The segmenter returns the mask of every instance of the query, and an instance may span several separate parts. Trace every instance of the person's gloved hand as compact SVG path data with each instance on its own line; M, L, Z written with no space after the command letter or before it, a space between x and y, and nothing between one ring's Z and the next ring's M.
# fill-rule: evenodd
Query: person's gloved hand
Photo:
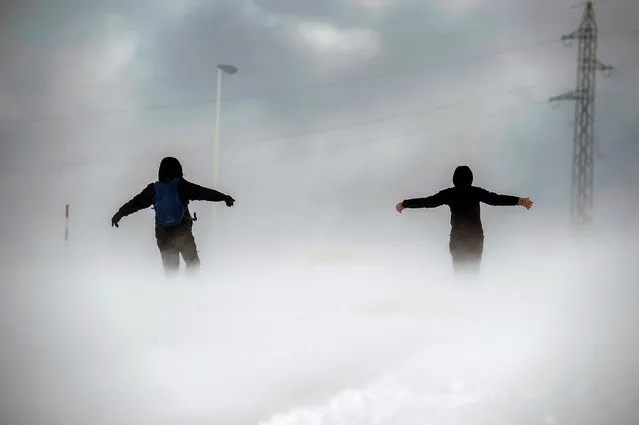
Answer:
M114 227L119 228L119 222L121 219L122 218L117 215L119 214L115 214L112 218L111 223L113 228Z
M532 207L533 203L533 201L529 198L525 197L527 198L519 198L518 203L519 206L523 206L524 208L529 209Z
M225 201L227 207L232 207L234 204L235 200L231 196L227 196L227 199L226 197Z

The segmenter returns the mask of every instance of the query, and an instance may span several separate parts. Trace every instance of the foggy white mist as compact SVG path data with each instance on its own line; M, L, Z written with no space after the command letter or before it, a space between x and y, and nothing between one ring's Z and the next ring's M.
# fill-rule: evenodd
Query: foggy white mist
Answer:
M152 216L149 210L123 220L119 229L110 229L106 213L100 230L93 222L99 215L87 206L85 219L72 220L70 243L65 245L60 231L31 235L28 240L41 242L4 265L1 345L3 394L0 407L8 424L58 423L191 424L212 423L299 424L358 423L408 424L425 423L476 423L491 416L496 423L548 421L590 423L613 414L621 415L618 423L631 423L634 413L636 362L636 233L596 230L587 240L576 243L543 216L543 207L517 211L509 237L489 218L497 208L483 207L487 237L482 279L474 283L454 282L448 256L445 230L419 244L390 234L387 241L318 243L311 241L252 243L250 235L210 237L210 206L196 203L202 221L196 223L195 235L201 243L202 271L195 279L164 280L152 237ZM389 204L387 220L407 235L420 232L409 216L422 216L421 221L436 221L446 230L447 221L428 210L408 210L400 217ZM231 209L217 206L216 220L231 222L242 202ZM37 215L27 209L23 225Z

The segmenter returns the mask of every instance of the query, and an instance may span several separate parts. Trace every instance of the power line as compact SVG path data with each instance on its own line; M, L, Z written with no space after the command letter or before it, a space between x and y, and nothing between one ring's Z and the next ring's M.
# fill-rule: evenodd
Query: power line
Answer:
M529 108L543 105L548 106L548 101L544 99L520 103L521 104L515 106L511 105L503 106L490 111L486 111L479 113L470 115L474 117L474 121L465 121L463 127L459 127L451 132L443 131L436 131L432 132L422 128L409 132L404 132L370 138L371 137L362 137L356 142L349 142L344 144L345 149L365 145L369 145L381 142L387 142L404 138L428 135L435 136L440 136L453 133L457 133L466 131L471 123L487 117L502 117L506 115L518 112L524 112ZM285 138L280 137L235 141L234 145L245 145L244 149L236 148L226 152L230 154L235 153L246 152L251 146L255 147L258 142L261 145L272 145L295 138L299 139L331 132L327 131L317 132ZM117 158L113 157L98 161L77 162L70 164L66 164L66 166L75 166L92 165L100 163L106 163L120 160L125 161L135 160L158 156L159 152L154 152L125 156L127 157ZM602 90L602 94L604 93L608 95L627 94L628 95L639 94L639 88L634 88L631 90L626 89L616 90ZM198 152L204 150L211 149L208 147L192 147L182 149L181 152ZM344 126L337 130L345 130L360 126ZM275 158L284 158L286 155L275 155ZM393 121L390 118L388 122Z
M422 108L413 108L395 114L366 119L346 124L340 124L307 130L299 132L267 137L235 139L233 145L243 145L274 144L297 139L301 139L353 129L369 127L380 124L390 123L394 121L418 116L422 114L431 114L436 111L443 111L454 108L460 105L467 105L487 99L493 102L498 98L497 94L503 95L505 100L506 95L533 89L543 84L536 83L534 84L526 84L509 88L500 92L482 93L453 100L434 105L429 105ZM568 75L560 75L544 80L545 84L566 79ZM509 106L484 112L482 116L488 116L493 115L501 110L514 107ZM628 70L639 69L639 62L631 61L619 66L632 65ZM141 158L149 156L148 154L134 155ZM198 150L207 148L187 148L187 150ZM537 105L539 101L534 101L531 105Z
M297 139L301 139L348 130L373 126L407 118L416 117L422 114L429 114L436 111L443 111L447 109L452 109L462 104L467 105L486 98L493 102L497 99L496 92L490 93L479 93L474 96L469 96L436 105L431 105L421 108L412 108L403 112L362 120L355 122L308 130L296 133L256 138L235 139L232 145L256 146L258 144L275 144ZM490 111L484 112L478 116L484 117L497 115L504 110L518 110L521 106L547 104L545 99L540 101L524 102L517 106L510 105L496 108ZM514 94L518 92L533 89L542 84L525 84L504 90L497 93L503 95ZM635 61L619 64L627 70L639 69L639 63ZM569 77L563 75L544 80L544 83L559 81ZM189 151L208 149L207 147L192 147L183 149ZM142 158L155 155L146 153L132 156L136 158ZM627 94L629 90L625 90L619 93ZM421 129L418 133L425 133ZM633 65L629 68L625 65ZM99 163L104 161L96 161Z
M345 148L353 148L364 145L370 146L379 142L389 142L389 140L395 140L427 135L441 137L446 135L463 133L468 131L469 127L481 119L487 117L497 117L517 113L526 112L527 109L537 106L548 105L548 100L529 102L516 106L507 106L488 112L475 115L473 121L466 120L463 127L458 126L450 131L432 131L421 129L409 132L396 133L395 135L388 135L369 138L362 138L356 142L345 143ZM639 89L630 91L626 90L609 91L605 94L639 94ZM275 155L277 159L286 157L284 155ZM280 140L271 139L270 142L279 142ZM481 121L483 125L487 121Z
M279 141L303 138L305 137L325 134L346 129L359 128L392 121L404 118L413 117L421 113L439 111L452 108L460 105L469 103L469 97L452 101L398 113L370 119L367 119L345 125L339 125L304 131L299 133L247 140L241 143L252 144L275 140ZM527 84L503 90L500 94L508 94L535 88L540 84ZM495 99L495 92L490 93L484 93L471 97L470 100L478 100L490 96L491 101ZM632 61L625 64L633 64L635 69L639 69L639 62ZM546 81L556 81L567 77L562 76L559 78L552 78ZM542 103L547 103L547 100L543 100Z
M231 103L251 100L255 101L279 96L283 93L297 92L315 89L352 80L377 79L420 71L434 67L476 61L482 59L532 50L540 47L560 43L557 39L535 41L521 46L489 52L480 53L462 58L433 63L426 66L414 66L370 77L363 77L359 76L339 80L327 81L300 87L278 90L265 95L239 97L223 100L222 103ZM16 119L0 120L0 123L9 124L25 124L63 121L75 119L92 119L135 113L147 113L171 109L188 109L213 105L215 101L214 95L197 101L185 101L149 104L137 107L123 108L82 113L55 114L25 117ZM639 33L639 29L620 31L607 34L608 37L617 36L635 36Z

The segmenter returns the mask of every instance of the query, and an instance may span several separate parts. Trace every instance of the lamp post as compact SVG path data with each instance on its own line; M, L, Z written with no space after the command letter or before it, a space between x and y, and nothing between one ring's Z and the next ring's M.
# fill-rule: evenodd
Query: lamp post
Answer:
M218 175L219 144L220 122L221 92L222 74L233 75L239 71L235 66L226 64L221 64L217 66L217 76L216 99L214 146L214 179L213 184L215 189L217 185Z

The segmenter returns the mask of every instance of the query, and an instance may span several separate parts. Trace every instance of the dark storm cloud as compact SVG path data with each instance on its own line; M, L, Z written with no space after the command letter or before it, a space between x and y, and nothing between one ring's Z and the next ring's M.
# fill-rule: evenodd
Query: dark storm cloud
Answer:
M253 4L259 8L276 14L287 15L293 15L301 17L310 18L330 19L332 22L339 23L340 21L344 22L344 15L346 11L353 9L351 1L344 1L330 0L319 2L307 2L309 1L298 2L287 0L253 0Z
M341 6L334 2L302 3L286 7L283 1L264 1L250 6L240 3L228 3L221 7L200 6L177 26L157 37L149 48L151 64L157 79L153 82L154 88L170 97L185 99L209 98L213 90L216 65L221 62L234 64L242 70L238 77L225 83L224 98L226 102L248 97L259 97L269 119L287 121L304 129L317 119L317 112L336 116L357 114L359 110L368 109L374 104L414 96L414 89L427 75L427 64L462 57L477 46L494 38L487 21L482 29L470 24L472 19L457 19L450 29L450 13L436 5L426 7L400 3L390 6L375 18L362 8ZM321 71L321 62L332 60L318 52L315 64L304 57L312 47L297 49L283 26L267 22L274 17L281 20L278 24L295 26L302 22L327 23L339 30L364 29L378 37L379 49L373 57L352 66L339 68L327 73ZM445 31L443 21L448 23L446 37L440 40L432 39Z
M239 67L243 76L241 85L236 87L231 82L229 87L234 90L228 96L244 96L280 83L292 75L286 71L298 65L287 47L279 45L268 29L249 25L240 3L228 3L219 7L199 6L176 25L158 34L152 41L143 55L149 61L153 79L150 84L154 89L174 98L183 99L208 100L215 90L215 76L217 64L230 63Z

